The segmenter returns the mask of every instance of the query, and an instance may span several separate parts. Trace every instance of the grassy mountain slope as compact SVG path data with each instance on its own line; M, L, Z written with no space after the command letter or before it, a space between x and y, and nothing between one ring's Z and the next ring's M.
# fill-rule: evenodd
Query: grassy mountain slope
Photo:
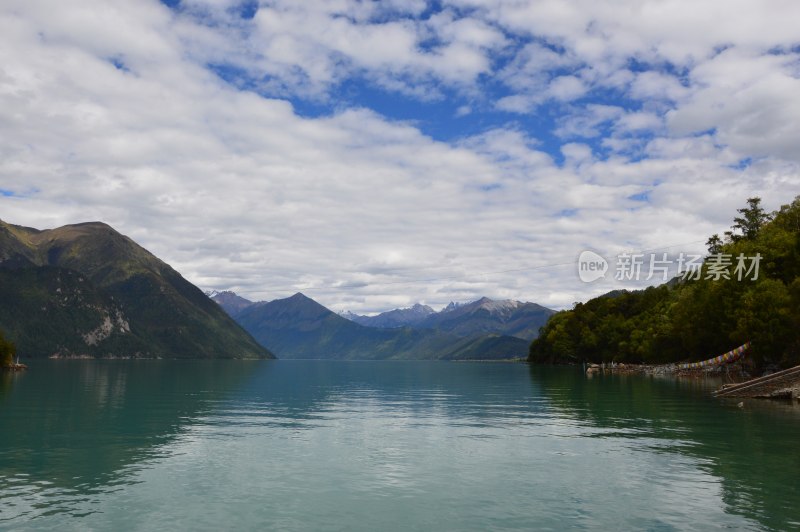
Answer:
M0 327L6 330L25 356L120 356L198 358L272 358L271 354L256 342L213 302L173 269L127 237L123 236L107 225L96 222L71 225L51 230L41 231L0 222Z

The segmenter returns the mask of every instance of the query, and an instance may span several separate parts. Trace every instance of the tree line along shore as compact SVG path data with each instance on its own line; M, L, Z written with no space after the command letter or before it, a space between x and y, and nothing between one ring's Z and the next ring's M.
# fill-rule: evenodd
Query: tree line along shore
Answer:
M709 254L704 260L698 275L685 279L677 278L665 284L637 291L615 291L576 305L551 317L530 346L528 361L536 363L612 363L655 365L703 360L729 351L736 346L752 342L745 362L759 369L770 367L788 367L800 364L800 257L800 195L794 201L771 213L764 212L760 198L749 198L746 207L739 209L731 229L722 236L712 235L707 242ZM740 279L734 274L735 262L723 270L723 275L708 275L711 268L719 269L719 257L757 256L761 257L757 279Z

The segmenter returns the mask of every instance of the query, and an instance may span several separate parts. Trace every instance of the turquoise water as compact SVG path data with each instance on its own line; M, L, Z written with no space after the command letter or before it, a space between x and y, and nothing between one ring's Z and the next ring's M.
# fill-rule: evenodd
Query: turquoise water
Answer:
M363 530L697 529L722 528L763 530L800 528L800 410L787 403L720 401L708 397L708 385L640 377L588 377L573 369L504 364L407 362L238 361L39 361L26 374L0 374L0 529L107 530L216 530L220 529Z

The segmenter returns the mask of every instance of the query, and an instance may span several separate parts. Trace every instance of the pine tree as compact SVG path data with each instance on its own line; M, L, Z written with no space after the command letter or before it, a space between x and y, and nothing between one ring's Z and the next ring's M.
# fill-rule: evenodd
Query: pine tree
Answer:
M710 255L715 255L720 253L722 249L723 243L722 239L720 238L718 234L714 234L707 240L706 244L708 251Z
M747 200L748 206L736 211L742 215L734 218L734 223L731 227L732 231L728 231L725 233L729 241L733 242L737 242L741 240L753 240L757 237L762 226L771 220L771 216L761 207L761 197L753 197ZM737 230L741 234L736 234Z

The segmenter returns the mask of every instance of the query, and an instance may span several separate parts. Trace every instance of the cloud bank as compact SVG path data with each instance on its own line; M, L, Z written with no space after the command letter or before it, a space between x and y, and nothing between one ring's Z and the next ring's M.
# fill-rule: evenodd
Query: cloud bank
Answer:
M144 245L202 288L232 289L254 299L271 299L302 291L335 309L374 312L419 301L435 306L482 297L525 299L560 308L617 286L614 282L585 285L579 281L574 262L585 248L612 255L624 250L701 251L708 235L725 229L748 196L760 195L769 209L791 200L800 189L800 36L793 21L800 19L800 5L792 1L735 2L637 1L608 3L587 1L393 2L244 2L220 0L142 0L54 2L7 0L0 9L0 219L41 228L89 220L104 220Z

